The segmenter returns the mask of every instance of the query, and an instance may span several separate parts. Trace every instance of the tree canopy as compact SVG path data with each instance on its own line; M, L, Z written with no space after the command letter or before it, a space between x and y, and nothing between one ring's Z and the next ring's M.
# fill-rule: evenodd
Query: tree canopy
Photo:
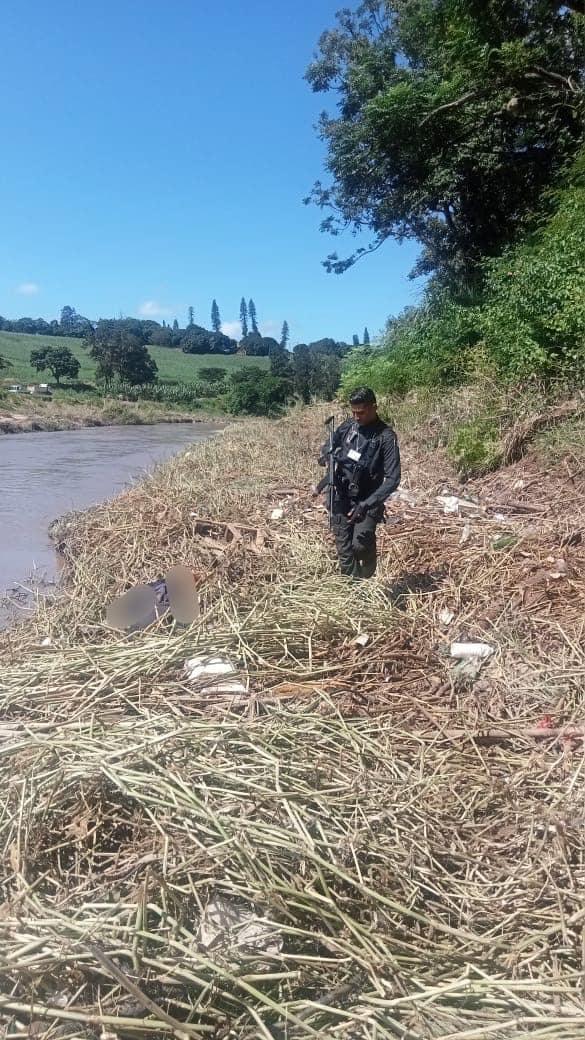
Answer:
M45 346L34 350L30 353L30 364L38 371L48 370L59 385L61 378L76 379L79 373L80 366L79 362L68 347L61 347Z
M364 254L378 248L389 237L418 239L423 249L412 275L431 274L442 284L473 288L482 278L482 258L499 254L533 213L540 196L579 147L583 131L583 25L579 5L540 0L363 0L354 12L344 9L337 16L337 25L321 34L317 55L305 74L313 90L337 94L337 115L322 114L319 133L326 146L330 185L317 182L309 198L329 213L320 226L336 236L347 226L372 233L371 244L342 259L333 252L324 263L329 270L342 272Z
M140 333L133 328L133 318L120 321L100 320L85 341L90 348L90 354L97 364L97 378L108 386L115 376L122 381L134 385L146 385L156 381L158 368L141 339ZM135 324L140 327L140 321Z

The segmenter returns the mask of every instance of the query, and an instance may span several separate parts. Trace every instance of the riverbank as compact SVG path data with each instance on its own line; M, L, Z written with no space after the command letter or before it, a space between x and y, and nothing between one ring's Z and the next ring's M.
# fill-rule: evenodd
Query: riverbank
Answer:
M227 1026L234 1037L438 1038L580 1036L584 1022L582 939L584 866L582 761L585 478L573 452L549 467L536 450L504 470L462 486L439 445L416 433L402 438L405 483L382 533L380 571L372 582L352 585L337 577L323 509L309 494L324 411L277 422L248 421L159 468L144 484L70 521L64 536L70 586L63 600L40 611L33 625L0 636L1 774L7 797L0 828L6 891L1 917L0 1013L22 1033L34 1021L36 1036L72 1022L79 1037L97 1029L125 1036L210 1036ZM202 617L190 630L175 633L164 619L148 632L119 638L104 625L105 604L133 583L162 576L176 562L194 567L199 585ZM204 693L210 679L189 680L183 662L195 656L229 659L247 694ZM484 641L494 652L482 662L459 663L448 654L453 641Z
M174 409L151 402L125 402L105 399L102 403L76 403L64 401L44 401L20 397L15 408L6 400L0 403L0 435L30 432L51 432L105 426L128 425L151 425L157 423L174 423L213 422L214 418L201 412L195 413Z

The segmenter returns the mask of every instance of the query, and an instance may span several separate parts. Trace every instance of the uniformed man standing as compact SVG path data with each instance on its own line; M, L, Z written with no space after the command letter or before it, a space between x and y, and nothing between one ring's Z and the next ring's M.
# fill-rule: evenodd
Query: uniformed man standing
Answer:
M379 418L375 394L371 389L363 387L352 392L350 399L352 418L342 423L333 434L333 487L328 487L332 523L341 573L354 578L370 578L375 574L377 557L376 526L384 519L384 502L399 486L401 474L399 449L395 431ZM327 443L321 450L320 464L327 464L329 447ZM326 479L319 487L327 484Z

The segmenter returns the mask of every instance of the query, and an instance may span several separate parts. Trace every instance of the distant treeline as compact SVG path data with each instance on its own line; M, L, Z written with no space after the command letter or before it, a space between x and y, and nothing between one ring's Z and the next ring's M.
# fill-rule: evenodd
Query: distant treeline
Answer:
M185 328L181 328L176 319L172 325L148 319L127 318L91 320L77 313L73 307L67 306L62 309L59 321L25 317L13 320L0 316L0 331L38 335L83 338L90 347L95 340L102 341L112 336L127 338L132 345L155 346L181 350L185 353L203 355L232 355L239 353L249 356L270 357L277 349L287 349L288 323L283 323L283 332L280 342L271 336L262 336L254 320L254 328L248 332L244 321L245 333L239 341L226 335L218 328L210 330L191 321ZM309 344L297 344L299 348L309 347L319 353L342 357L352 348L350 344L330 338L324 338ZM369 339L366 329L364 339L367 343ZM353 336L354 347L358 338Z

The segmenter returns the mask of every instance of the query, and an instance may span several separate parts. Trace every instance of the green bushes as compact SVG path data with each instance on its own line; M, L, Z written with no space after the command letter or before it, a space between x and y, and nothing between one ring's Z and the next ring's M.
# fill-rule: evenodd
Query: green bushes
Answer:
M348 392L358 384L371 385L380 393L405 394L416 387L455 386L466 381L475 363L475 351L480 340L475 309L461 306L444 297L429 299L424 307L409 309L397 318L390 320L380 348L358 348L350 353L345 363L341 384L342 391Z
M501 446L498 422L492 417L486 416L474 420L457 427L450 439L448 446L448 453L462 477L467 477L483 474L497 467L501 457Z
M290 391L289 381L272 375L259 368L250 367L232 374L227 392L224 399L227 410L233 415L248 415L276 417L282 414Z
M429 290L423 306L409 309L389 322L379 349L354 349L345 363L341 389L346 392L358 384L370 384L380 393L404 394L416 387L456 386L471 381L478 367L509 383L566 378L583 379L585 367L585 152L574 166L561 189L548 199L549 215L537 229L499 258L485 263L485 281L480 299L466 304L447 294Z
M585 156L575 167L571 180L556 196L556 210L548 221L530 240L488 265L485 302L480 315L481 332L487 353L498 372L508 379L524 379L535 374L544 378L567 375L582 378L585 373Z

